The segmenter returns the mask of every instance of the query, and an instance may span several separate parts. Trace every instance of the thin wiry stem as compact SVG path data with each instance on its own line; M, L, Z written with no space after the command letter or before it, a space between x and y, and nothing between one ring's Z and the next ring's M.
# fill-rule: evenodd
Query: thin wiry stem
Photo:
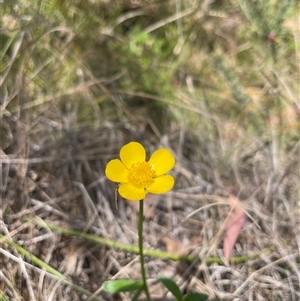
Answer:
M141 270L142 278L144 286L144 290L146 294L147 298L148 301L151 301L148 288L146 281L146 274L144 262L143 243L143 200L140 200L139 203L139 215L138 226L139 246L139 252L140 258Z
M80 231L75 230L57 225L50 222L42 222L38 219L34 219L24 218L24 221L31 221L39 226L44 228L48 228L59 232L79 237L84 239L98 244L102 244L108 247L117 249L136 254L139 254L139 247L131 245L122 243L95 235L96 234L90 234ZM196 256L188 255L175 254L157 250L147 249L142 251L144 255L156 258L167 260L180 261L193 262L196 260L201 262L205 262L210 265L215 263L222 264L224 263L224 259L220 257L211 257L201 258ZM236 256L230 258L230 264L237 264L244 263L248 261L258 259L262 255L270 254L278 248L274 246L272 246L262 250L259 252L255 252L242 256ZM284 245L290 242L288 239L281 243ZM300 256L296 256L297 262L300 262ZM1 233L0 236L1 239Z

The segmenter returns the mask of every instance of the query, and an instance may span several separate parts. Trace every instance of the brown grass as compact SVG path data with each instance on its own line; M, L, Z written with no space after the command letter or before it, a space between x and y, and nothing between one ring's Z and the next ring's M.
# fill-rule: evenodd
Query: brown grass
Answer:
M191 30L197 29L214 41L197 51L197 40L190 53L181 53L185 70L176 70L160 96L156 86L152 94L146 88L142 91L142 71L133 84L127 84L136 71L131 63L125 69L118 47L109 44L126 38L116 28L111 41L103 32L109 28L100 23L100 38L91 47L84 48L82 29L65 24L49 24L40 34L38 26L30 29L34 34L20 30L4 55L1 66L0 141L0 234L0 300L31 301L130 300L130 294L109 295L102 288L103 282L109 279L126 278L140 279L139 261L136 254L92 242L80 237L51 229L49 223L131 245L137 245L137 206L118 197L117 208L115 201L115 185L107 180L104 174L105 166L110 159L118 157L119 149L129 141L140 141L150 153L160 147L169 148L177 158L173 174L177 181L172 192L161 196L148 195L145 203L144 248L195 256L194 262L173 261L147 257L146 266L152 300L167 300L171 297L157 280L157 274L162 273L174 279L184 292L196 291L208 294L211 300L298 300L300 296L300 219L299 104L297 84L289 73L295 72L296 61L283 46L278 53L288 64L284 65L280 59L272 65L274 70L266 68L260 72L256 68L264 59L256 55L251 71L232 57L244 52L236 47L242 43L237 36L228 37L213 20L227 16L212 16L213 10L206 9L200 15L196 14L184 24ZM226 219L230 211L229 192L239 198L247 215L247 220L232 254L241 261L229 264L223 257L222 244ZM66 277L65 279L40 267L32 257L24 255L16 245L21 247ZM148 15L144 25L150 31L152 24L165 28L170 20L166 16L153 20ZM160 6L155 3L143 6L146 15ZM234 22L246 22L238 12L229 10L235 18ZM122 71L113 64L111 71L108 66L115 60L123 64ZM20 19L16 18L6 23L19 28ZM101 56L97 53L98 42L106 54ZM220 37L233 40L231 44L219 41ZM158 81L169 80L169 74L164 74ZM161 70L176 67L169 62ZM7 37L14 29L6 26ZM289 23L289 27L296 36L297 30ZM96 69L94 61L101 63L101 68ZM136 62L145 69L143 60ZM174 20L181 20L179 15L174 14ZM213 47L213 56L206 48ZM218 72L212 72L214 63ZM149 66L149 83L152 70ZM107 54L114 47L116 52ZM247 255L259 255L250 259ZM257 55L264 49L255 50Z

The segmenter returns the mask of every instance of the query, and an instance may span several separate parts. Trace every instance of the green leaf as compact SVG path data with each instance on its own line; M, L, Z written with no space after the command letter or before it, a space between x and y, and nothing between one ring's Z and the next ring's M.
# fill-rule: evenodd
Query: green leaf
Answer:
M124 292L128 292L142 289L143 288L143 284L142 282L129 279L120 279L116 280L113 280L105 281L103 285L104 289L108 292L113 293Z
M176 298L179 301L181 301L183 297L179 287L178 286L173 280L163 275L159 275L158 278L165 286Z
M0 291L0 301L9 301L8 297L7 299L6 296L2 293L4 292Z
M143 288L140 288L140 289L136 291L135 295L132 297L131 301L137 301L140 295L143 291Z
M183 301L204 301L208 300L208 295L203 294L195 292L190 292L192 293L188 293L183 299Z

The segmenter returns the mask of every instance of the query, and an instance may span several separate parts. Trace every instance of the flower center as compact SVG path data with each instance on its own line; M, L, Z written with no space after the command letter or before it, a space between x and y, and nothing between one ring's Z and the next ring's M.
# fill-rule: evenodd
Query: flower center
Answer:
M137 162L132 165L128 171L128 182L129 182L134 186L138 188L146 188L151 185L154 181L153 178L156 177L156 173L152 166L149 163L145 162Z

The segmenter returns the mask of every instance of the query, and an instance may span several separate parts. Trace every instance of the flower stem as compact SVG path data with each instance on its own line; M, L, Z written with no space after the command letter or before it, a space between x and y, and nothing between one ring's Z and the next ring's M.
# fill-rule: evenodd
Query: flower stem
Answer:
M149 293L148 288L146 281L146 275L144 262L143 243L143 200L140 200L139 203L139 215L138 228L139 246L139 250L141 269L142 279L144 287L144 290L146 294L147 298L148 301L151 301Z

